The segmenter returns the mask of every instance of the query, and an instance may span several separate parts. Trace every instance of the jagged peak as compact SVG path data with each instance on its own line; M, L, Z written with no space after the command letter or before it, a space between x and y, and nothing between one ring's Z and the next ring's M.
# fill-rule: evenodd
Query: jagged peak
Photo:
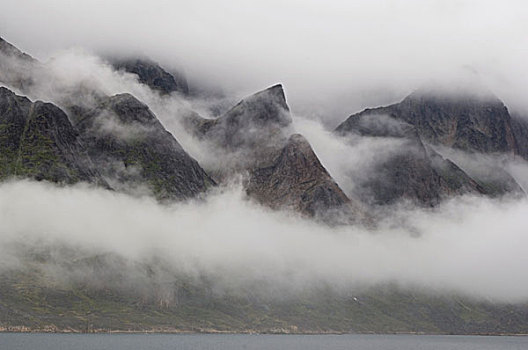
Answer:
M292 123L291 117L283 89L281 84L277 84L258 92L245 98L219 118L219 122L234 125L246 125L248 124L261 126L277 125L284 128Z
M254 98L255 100L259 99L268 98L272 100L273 102L277 103L286 110L289 111L289 106L287 105L285 93L282 84L279 83L258 92L250 96L242 101L251 102Z
M286 156L286 158L291 159L304 159L316 167L320 169L329 176L314 151L311 145L307 139L302 135L297 133L290 135L283 149L282 150L282 154Z
M136 97L129 93L121 93L108 97L108 101L109 101L116 104L125 103L130 103L135 105L139 107L148 108L148 106L140 101Z
M169 94L173 92L178 92L186 95L189 94L189 87L184 73L180 70L168 70L164 68L157 62L146 56L123 56L119 57L109 57L108 60L116 70L122 70L137 75L140 82L147 85L152 89L157 90L163 94Z
M304 152L302 153L311 152L313 153L313 150L310 144L306 138L301 134L295 133L297 134L293 134L289 137L287 142L286 147L294 147L298 148Z
M124 122L153 122L157 121L157 119L148 106L130 93L121 93L109 97L99 106L103 109L110 109Z

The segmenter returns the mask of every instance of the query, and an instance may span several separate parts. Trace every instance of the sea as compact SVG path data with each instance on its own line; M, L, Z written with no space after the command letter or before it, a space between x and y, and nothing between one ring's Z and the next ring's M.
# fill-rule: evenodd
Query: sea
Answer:
M267 350L271 349L314 350L435 350L459 349L464 350L528 350L528 336L469 336L447 335L285 335L211 334L59 334L37 333L0 333L0 350L137 350L141 349L156 350Z

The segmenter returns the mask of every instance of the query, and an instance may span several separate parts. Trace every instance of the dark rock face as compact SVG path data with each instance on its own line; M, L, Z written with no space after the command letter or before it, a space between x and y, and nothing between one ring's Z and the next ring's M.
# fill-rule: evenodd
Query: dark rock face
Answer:
M0 87L0 178L19 177L27 177L35 179L69 184L81 181L99 184L106 186L105 182L96 170L80 140L78 132L71 124L66 114L53 104L38 101L33 103L27 98L16 95L8 89Z
M215 183L205 172L194 159L187 154L173 136L162 125L148 107L129 94L119 94L103 100L99 106L82 114L74 116L74 124L79 129L83 141L87 146L90 157L111 185L117 189L131 189L145 186L160 199L184 199L193 197L206 190Z
M356 217L363 215L360 211L360 206L351 202L331 177L322 165L305 138L297 134L291 135L291 117L282 86L276 85L243 100L218 119L208 120L192 114L186 121L186 126L198 136L205 139L229 154L236 153L240 162L233 165L233 172L249 173L245 186L248 195L260 202L273 208L290 208L310 216L321 216L332 210L353 212Z
M247 187L247 193L260 202L269 205L274 208L290 208L314 216L330 208L341 208L351 203L350 201L321 164L308 142L304 137L298 134L293 134L288 140L285 146L276 152L268 166L251 169Z
M148 59L117 59L112 61L112 65L118 70L122 70L137 75L140 82L150 87L151 89L156 90L164 94L169 94L173 92L178 92L187 95L189 94L189 89L187 81L183 74L169 73L156 63Z
M417 91L406 98L401 102L390 106L369 109L357 114L361 116L374 115L387 115L395 119L409 124L415 127L417 132L424 141L468 151L473 151L485 153L491 153L496 152L518 154L519 150L512 128L509 112L502 102L493 96L472 96L468 94L459 96L439 96L427 91ZM349 124L355 122L349 119L335 129L338 131L347 129Z
M512 118L503 103L489 92L463 93L454 94L443 91L422 89L415 92L399 103L385 107L367 109L350 117L336 128L336 133L343 134L352 131L373 136L405 137L409 139L415 139L417 144L423 141L431 144L444 146L470 153L504 154L519 155L524 157L528 156L528 128L521 122ZM410 183L408 187L417 189L426 184L432 192L444 193L477 192L493 196L499 196L508 193L522 193L522 189L513 178L499 165L493 165L488 169L471 170L463 163L457 164L468 168L465 172L450 160L438 161L441 157L431 147L427 147L426 158L422 157L437 174L445 179L447 184L436 181L423 181L423 185ZM397 189L414 177L422 179L433 179L415 165L410 164L410 155L384 164L384 171L392 181L384 182L397 193L402 191ZM381 115L392 123L383 122L381 128L377 122ZM401 176L404 167L408 170L406 176ZM419 194L413 196L423 202ZM449 164L440 166L444 161ZM412 131L416 136L409 135Z
M234 151L242 149L256 151L260 148L276 147L276 142L283 143L287 137L288 129L291 123L291 118L283 90L281 85L276 85L246 98L217 119L203 119L196 115L190 117L186 122L192 131L200 137L204 137L214 142L228 151Z
M519 115L512 115L511 118L512 131L516 141L519 155L524 158L528 160L528 118L522 117Z
M432 149L424 146L415 127L407 122L393 118L387 115L371 114L358 114L350 117L336 129L337 133L345 137L351 133L372 137L390 137L402 140L399 149L392 150L389 158L376 165L369 179L358 186L358 195L365 201L376 205L391 204L397 201L404 199L426 206L433 206L439 203L441 199L453 195L457 195L469 192L481 193L485 190L480 186L455 164L445 159Z

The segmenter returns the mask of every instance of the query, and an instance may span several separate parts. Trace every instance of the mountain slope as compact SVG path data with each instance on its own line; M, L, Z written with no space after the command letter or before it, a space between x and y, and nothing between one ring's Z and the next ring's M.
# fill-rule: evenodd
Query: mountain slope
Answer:
M467 93L462 93L458 95L449 94L442 91L421 89L414 92L400 102L389 106L363 110L359 115L378 115L383 114L413 125L422 139L427 142L434 144L439 144L467 151L474 151L484 153L491 153L495 152L517 154L519 153L518 145L512 130L511 117L507 109L499 99L489 94L484 96Z
M204 139L226 152L232 161L228 169L224 169L220 177L228 177L234 173L247 173L246 193L260 202L273 208L290 208L310 216L318 216L325 217L329 212L336 211L347 217L356 219L365 217L362 207L358 202L350 201L321 164L305 137L293 133L289 108L281 85L276 85L246 98L217 119L204 119L194 114L186 120L187 127L200 138Z
M290 208L314 216L331 208L341 208L351 202L323 167L307 141L304 137L298 134L293 134L288 140L287 144L278 152L269 166L251 169L247 189L247 193L262 203L268 204L275 208Z
M348 293L336 293L322 287L277 299L270 298L260 293L244 295L240 293L216 293L206 281L192 284L183 279L173 278L174 282L162 283L154 271L149 274L150 290L146 294L144 290L129 289L125 292L103 282L99 289L82 282L64 285L49 279L44 272L36 268L25 271L0 274L0 331L30 331L103 332L107 331L210 332L311 333L417 333L440 334L481 334L485 335L524 334L528 332L528 304L493 303L454 295L435 295L419 292L407 292L388 286ZM118 285L123 279L123 275L110 272Z
M6 88L0 87L0 178L19 177L27 177L39 180L46 180L59 183L73 183L81 181L106 185L92 163L89 157L76 129L72 126L66 114L55 105L38 101L33 103L29 99L15 94Z
M375 204L391 204L402 199L409 200L421 205L432 206L438 204L442 199L452 195L458 195L466 193L484 193L484 189L452 162L445 159L432 149L424 146L415 127L408 123L383 114L368 114L364 113L351 116L345 122L338 126L335 132L341 136L346 137L352 134L376 138L385 137L400 140L398 149L385 150L389 155L382 161L376 164L372 175L365 181L358 184L360 197L366 201Z
M79 129L82 138L87 147L89 155L105 177L114 188L126 190L145 186L160 199L184 199L192 197L207 190L214 182L205 172L194 159L187 154L173 136L162 125L148 107L129 94L119 94L105 99L95 108L76 115L72 114L75 126Z
M401 102L390 106L368 109L351 116L336 128L336 133L343 135L352 132L369 136L406 138L419 151L412 156L402 148L401 154L381 166L381 171L387 176L381 181L368 184L369 188L386 187L385 193L394 193L394 198L403 197L413 197L422 202L433 204L442 196L471 192L497 196L509 193L522 193L522 189L500 164L490 165L489 169L479 169L463 162L456 164L450 160L441 160L441 156L431 147L424 147L424 142L470 153L479 153L520 155L523 151L519 146L524 140L520 138L523 130L512 119L503 103L489 93L481 94L461 93L456 95L438 90L419 90L408 96ZM390 197L381 195L381 202L391 202ZM408 130L404 136L401 132L402 126ZM405 195L406 189L415 194ZM425 198L427 193L431 193L431 198ZM419 181L408 181L415 178Z
M183 74L172 72L170 73L165 70L158 64L150 59L130 58L111 59L112 64L116 70L122 70L137 75L140 82L150 87L151 89L156 90L164 94L169 94L173 92L178 92L185 95L189 95L189 89L187 81Z

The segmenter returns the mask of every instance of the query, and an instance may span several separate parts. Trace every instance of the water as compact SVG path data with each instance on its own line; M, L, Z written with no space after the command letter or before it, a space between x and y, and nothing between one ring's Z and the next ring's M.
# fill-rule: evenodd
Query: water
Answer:
M318 350L322 349L327 350L440 350L446 349L475 350L501 349L499 350L528 349L528 337L450 336L398 335L201 335L145 334L32 334L0 333L0 350L134 350L138 349L161 350L169 350L173 349L184 350L262 350L267 349Z

